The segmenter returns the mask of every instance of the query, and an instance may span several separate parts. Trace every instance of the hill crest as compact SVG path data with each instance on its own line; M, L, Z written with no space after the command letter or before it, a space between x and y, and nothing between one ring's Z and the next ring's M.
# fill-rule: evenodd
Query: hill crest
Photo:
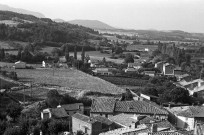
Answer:
M72 24L82 25L81 26L92 28L95 29L117 29L103 22L96 20L82 20L78 19L76 20L67 21Z

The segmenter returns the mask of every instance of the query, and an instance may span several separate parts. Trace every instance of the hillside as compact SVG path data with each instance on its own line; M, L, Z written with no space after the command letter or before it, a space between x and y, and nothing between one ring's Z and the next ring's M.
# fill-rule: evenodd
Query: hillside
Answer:
M48 18L38 18L34 16L30 15L21 14L13 12L7 11L0 11L0 22L3 21L13 21L17 23L15 27L3 24L0 24L0 29L1 27L0 34L0 40L11 40L27 42L35 42L33 41L42 42L63 43L74 43L78 42L83 41L86 39L89 39L93 37L93 35L98 35L98 32L97 32L92 29L81 26L76 25L67 23L59 23L55 22Z
M109 25L97 20L73 20L69 21L69 23L74 24L81 25L82 26L91 28L96 29L115 29L115 28Z
M45 18L45 16L41 13L31 11L23 9L18 8L14 8L6 5L0 4L0 10L9 11L10 11L23 14L32 15L39 18Z

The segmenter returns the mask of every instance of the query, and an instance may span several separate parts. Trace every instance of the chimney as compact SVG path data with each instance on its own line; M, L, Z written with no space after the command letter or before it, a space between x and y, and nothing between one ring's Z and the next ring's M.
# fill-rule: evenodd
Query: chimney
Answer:
M169 110L171 108L171 104L169 102L168 106Z

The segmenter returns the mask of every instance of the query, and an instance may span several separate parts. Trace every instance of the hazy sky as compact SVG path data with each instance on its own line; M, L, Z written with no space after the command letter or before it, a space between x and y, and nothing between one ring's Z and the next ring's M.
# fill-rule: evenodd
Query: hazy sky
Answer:
M122 28L143 29L171 30L184 30L190 32L204 32L204 0L0 0L0 4L5 4L17 8L21 8L42 13L47 17L52 18L60 18L66 20L80 19L99 20L113 26Z

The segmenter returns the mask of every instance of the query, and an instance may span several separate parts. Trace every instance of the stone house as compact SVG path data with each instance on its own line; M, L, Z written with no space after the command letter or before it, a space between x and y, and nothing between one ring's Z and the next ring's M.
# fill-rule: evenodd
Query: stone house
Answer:
M72 116L72 131L73 133L77 133L77 131L81 130L83 132L88 135L98 135L100 133L108 131L114 129L114 127L113 122L112 122L106 118L101 116L93 117L89 117L85 115L77 113Z
M160 108L154 104L150 103L150 102L133 100L134 101L119 101L115 99L107 98L97 98L92 101L91 112L91 116L99 116L97 115L103 116L108 118L115 115L123 113L128 114L142 115L153 116L157 117L159 119L167 119L168 115L168 112L165 110L161 108Z

